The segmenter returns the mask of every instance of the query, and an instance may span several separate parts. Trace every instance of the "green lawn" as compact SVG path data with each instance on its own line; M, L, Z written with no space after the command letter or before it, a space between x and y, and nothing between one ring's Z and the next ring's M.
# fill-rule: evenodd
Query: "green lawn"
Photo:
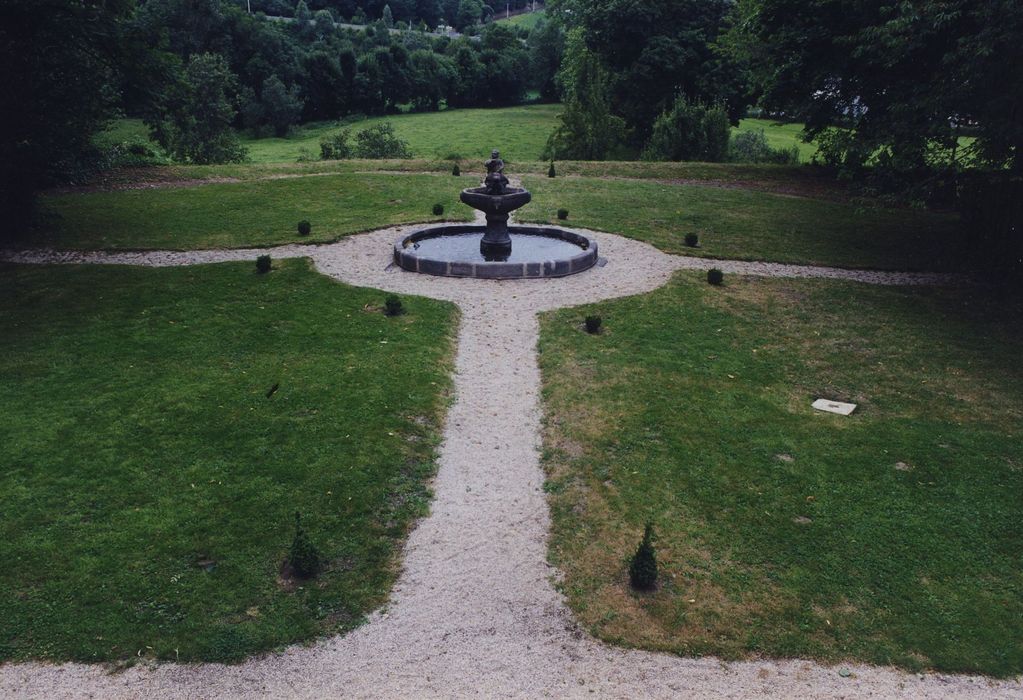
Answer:
M0 267L0 386L4 397L0 436L5 447L0 466L0 661L32 658L84 660L234 660L255 652L352 628L384 601L395 578L401 545L414 518L425 514L449 379L455 313L450 304L406 297L407 315L390 319L379 312L385 293L340 285L312 272L305 260L276 262L272 273L257 276L251 263L167 269L11 266ZM280 578L297 511L329 565L319 578L305 585Z
M522 179L533 195L533 201L519 212L522 221L554 222L558 208L569 209L569 225L608 231L647 241L665 251L709 257L889 269L942 269L953 265L958 220L950 215L908 209L874 208L861 209L850 203L785 196L750 190L637 180L615 180L588 178L546 178L533 176ZM698 233L702 247L695 249L683 246L686 233Z
M697 273L686 273L653 294L545 314L540 345L546 407L545 461L553 519L550 559L565 572L563 588L583 625L609 642L692 655L789 657L846 660L1002 676L1023 673L1023 369L1023 307L993 300L981 291L878 287L838 282L728 278L724 288L709 287ZM626 564L649 520L655 527L661 586L649 595L629 591ZM818 413L809 406L819 396L860 404L850 418ZM586 314L602 315L606 332L592 337L580 329Z
M806 143L800 138L804 125L800 123L780 123L767 119L742 119L737 127L733 128L733 134L738 132L747 131L763 130L771 148L789 150L794 145L798 147L800 152L800 162L808 163L817 150L817 146L813 143Z
M556 117L562 106L546 104L493 109L464 109L408 114L366 119L350 125L353 133L384 121L392 123L397 136L407 141L414 156L421 158L486 160L492 148L500 149L509 162L538 160L548 137L557 124ZM316 124L297 128L288 138L243 139L242 143L248 148L251 161L257 163L296 161L304 148L316 160L320 155L319 141L324 135L341 129L333 124Z
M70 248L138 248L185 249L258 246L292 242L331 241L348 234L399 224L443 219L460 221L471 220L471 211L459 203L457 182L452 186L454 178L429 175L340 174L334 175L206 185L199 187L133 190L53 195L43 198L44 209L50 220L35 242ZM296 224L305 218L312 223L312 235L305 239L297 237ZM445 205L445 217L431 215L434 202Z
M528 30L534 29L541 20L545 19L545 13L542 9L538 11L516 15L509 18L503 18L503 14L499 13L497 22L522 28Z

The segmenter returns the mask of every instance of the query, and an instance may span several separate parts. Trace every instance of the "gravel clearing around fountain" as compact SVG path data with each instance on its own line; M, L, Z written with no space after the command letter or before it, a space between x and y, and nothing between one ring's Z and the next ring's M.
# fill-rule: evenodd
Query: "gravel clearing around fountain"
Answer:
M308 256L323 273L350 284L454 301L462 310L455 378L456 399L448 414L430 515L421 521L407 542L402 573L388 605L353 633L253 659L238 665L141 664L117 673L95 665L29 663L0 665L0 697L204 698L209 697L526 697L821 697L998 698L1023 697L1021 681L995 681L980 677L911 674L892 669L849 664L833 667L802 660L725 663L712 658L691 659L611 647L595 641L578 628L552 581L558 576L546 559L549 517L540 462L540 376L537 364L538 311L647 292L663 285L677 269L718 267L727 273L840 278L882 284L922 284L959 281L956 276L885 273L684 258L666 255L645 244L614 235L585 232L596 239L608 265L559 279L497 281L432 277L408 272L391 265L393 240L417 227L399 227L356 236L326 246L287 246L268 250L274 258ZM14 262L131 264L161 266L255 259L260 250L186 252L64 253L52 251L0 252L0 259Z

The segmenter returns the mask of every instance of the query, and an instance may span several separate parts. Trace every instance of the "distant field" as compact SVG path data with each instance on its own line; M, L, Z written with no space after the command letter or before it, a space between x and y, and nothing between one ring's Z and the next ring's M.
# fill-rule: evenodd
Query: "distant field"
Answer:
M254 139L243 135L240 142L248 148L250 163L296 162L303 154L318 161L320 154L319 142L323 136L350 127L354 133L382 122L391 122L398 136L408 142L415 157L426 159L446 159L457 158L485 161L493 147L501 150L509 162L538 161L548 136L557 124L557 115L561 110L560 104L541 104L492 109L467 109L393 115L371 118L343 126L332 123L315 123L297 127L288 137ZM102 145L132 139L149 140L148 130L140 119L124 119L113 122L108 130L97 136L96 141Z
M799 149L801 163L808 163L817 150L817 146L813 143L806 143L801 140L800 135L804 127L803 123L780 123L767 119L742 119L737 127L733 128L733 134L746 131L763 130L770 147L778 149L791 149L795 144Z
M541 20L545 18L545 13L542 9L535 12L516 15L506 19L500 18L496 21L528 30L533 29Z
M414 155L420 158L452 158L485 159L493 148L498 148L511 161L539 160L548 136L555 127L561 105L529 105L497 109L469 109L409 114L372 118L349 125L353 133L382 122L391 122L398 137L407 140ZM342 128L334 124L320 124L300 127L288 138L242 139L243 144L248 147L251 162L262 163L298 160L304 149L316 160L320 154L319 143L321 138Z

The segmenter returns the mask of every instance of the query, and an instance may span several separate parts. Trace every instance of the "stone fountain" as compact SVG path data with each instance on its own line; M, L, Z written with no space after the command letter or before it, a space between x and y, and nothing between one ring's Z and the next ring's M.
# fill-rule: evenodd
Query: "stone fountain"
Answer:
M439 225L420 230L399 239L394 245L394 262L404 269L434 275L499 279L557 277L576 273L591 268L598 260L596 241L585 235L555 227L539 226L508 226L510 213L532 201L530 192L523 188L509 186L508 178L504 174L504 163L495 149L485 164L487 174L481 186L462 190L460 198L463 203L484 213L487 225Z

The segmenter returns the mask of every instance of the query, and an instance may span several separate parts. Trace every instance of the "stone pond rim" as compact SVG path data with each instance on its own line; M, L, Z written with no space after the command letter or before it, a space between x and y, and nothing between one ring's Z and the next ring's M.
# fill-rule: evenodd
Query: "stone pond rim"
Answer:
M584 235L553 227L507 226L515 252L525 249L523 255L526 259L520 261L498 260L484 260L482 253L453 257L431 255L427 250L419 251L419 245L436 238L472 236L472 247L486 234L486 227L478 225L456 225L435 226L416 231L399 239L394 246L394 262L404 270L439 276L497 279L545 278L562 277L587 270L598 262L598 247L596 241ZM540 255L534 259L529 256L531 239L541 238L564 242L567 253L552 257Z

